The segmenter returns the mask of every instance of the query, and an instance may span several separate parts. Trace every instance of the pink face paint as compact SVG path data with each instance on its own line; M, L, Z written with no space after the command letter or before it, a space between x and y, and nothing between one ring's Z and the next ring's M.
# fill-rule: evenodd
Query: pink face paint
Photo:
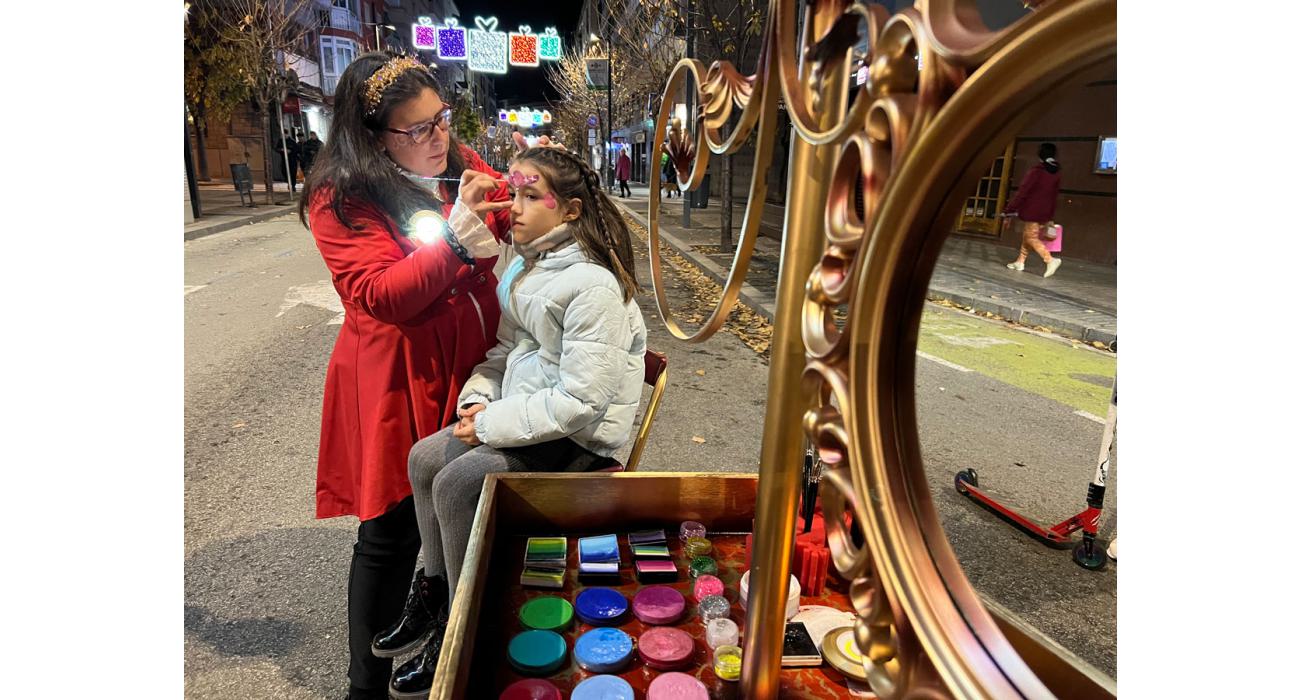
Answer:
M510 172L507 182L512 186L517 189L536 182L540 179L538 175L527 176L518 170Z
M543 198L543 202L547 208L553 210L557 208L557 202L555 198L553 193L547 192Z

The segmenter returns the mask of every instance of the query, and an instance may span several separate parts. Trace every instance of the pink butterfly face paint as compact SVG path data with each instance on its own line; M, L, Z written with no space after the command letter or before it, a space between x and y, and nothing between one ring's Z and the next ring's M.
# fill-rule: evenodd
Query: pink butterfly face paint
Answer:
M553 192L547 192L544 197L542 201L545 206L549 209L553 210L557 208L557 201L554 196Z
M507 182L513 187L517 189L536 182L540 179L538 175L527 176L518 170L510 172Z

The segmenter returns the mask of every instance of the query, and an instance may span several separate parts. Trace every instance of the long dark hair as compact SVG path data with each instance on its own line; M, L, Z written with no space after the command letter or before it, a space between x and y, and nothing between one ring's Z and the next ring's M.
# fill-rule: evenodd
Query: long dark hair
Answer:
M638 288L630 232L624 219L616 206L602 190L597 173L577 155L561 148L535 147L522 152L513 159L515 163L527 162L536 167L559 200L578 198L584 202L578 219L573 222L574 238L587 256L613 273L623 292L624 302L631 301Z
M370 52L357 57L344 71L338 82L333 120L328 140L321 149L305 182L299 206L300 221L309 227L308 215L320 188L333 188L331 204L334 214L346 227L358 229L345 214L344 205L348 200L372 202L380 207L401 226L418 210L441 210L432 192L406 178L379 148L379 134L386 125L394 108L408 100L419 97L425 89L432 89L441 96L447 94L432 73L426 69L413 69L402 72L384 91L377 111L368 117L364 94L366 80L397 54L386 52ZM459 178L465 166L460 143L449 134L446 177ZM448 193L453 201L458 194L458 182L446 182Z

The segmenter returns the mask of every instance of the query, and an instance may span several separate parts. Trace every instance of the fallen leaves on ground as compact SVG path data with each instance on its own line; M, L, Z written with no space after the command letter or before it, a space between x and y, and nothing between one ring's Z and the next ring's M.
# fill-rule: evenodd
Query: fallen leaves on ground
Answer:
M706 443L706 439L700 436L694 436L690 439L697 444L702 444Z
M661 247L662 259L666 265L671 267L678 280L689 292L686 303L672 311L679 323L702 324L716 306L721 296L721 286L708 277L688 260L670 247L665 245ZM741 302L736 302L721 329L735 336L764 359L769 359L772 330L772 324ZM638 223L625 215L625 219L632 232L644 245L648 238L648 231Z

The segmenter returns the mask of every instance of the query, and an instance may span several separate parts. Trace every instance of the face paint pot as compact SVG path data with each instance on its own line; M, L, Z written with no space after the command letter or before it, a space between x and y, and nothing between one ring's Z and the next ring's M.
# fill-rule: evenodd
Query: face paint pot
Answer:
M638 652L648 667L658 670L675 670L690 665L695 649L694 639L687 633L674 627L651 627L641 634L637 642Z
M682 615L685 609L685 600L681 593L671 587L660 585L646 587L640 590L633 599L632 605L633 613L639 620L648 625L667 625L676 622Z
M597 587L584 589L575 599L576 615L583 623L594 626L607 626L617 624L627 611L629 606L627 599L623 594L611 588Z
M619 673L627 666L632 657L634 647L632 638L626 633L616 628L598 627L580 635L574 645L574 656L579 666L585 670L595 673Z
M549 675L564 665L567 657L567 641L556 632L545 630L529 630L521 633L512 638L508 645L508 662L521 674L539 676Z
M571 700L635 700L635 692L629 683L620 677L612 675L597 675L586 679L577 685L570 696Z
M706 624L711 621L717 619L730 618L731 607L730 603L724 596L718 595L708 596L698 604L698 611L702 621Z
M548 681L540 679L524 679L516 682L507 687L499 696L500 700L563 700L563 695L559 688Z
M573 607L568 601L561 597L548 595L534 598L528 601L521 607L518 616L522 624L529 629L563 632L569 628L572 622L574 611Z
M739 629L735 622L728 618L721 618L708 621L705 630L707 646L715 649L722 646L739 644Z
M695 580L693 587L693 595L697 602L701 601L706 597L714 595L724 595L725 589L724 585L720 579L715 575L701 574Z
M661 674L652 681L647 690L646 700L709 700L708 690L705 685L695 678L684 673L673 672Z

